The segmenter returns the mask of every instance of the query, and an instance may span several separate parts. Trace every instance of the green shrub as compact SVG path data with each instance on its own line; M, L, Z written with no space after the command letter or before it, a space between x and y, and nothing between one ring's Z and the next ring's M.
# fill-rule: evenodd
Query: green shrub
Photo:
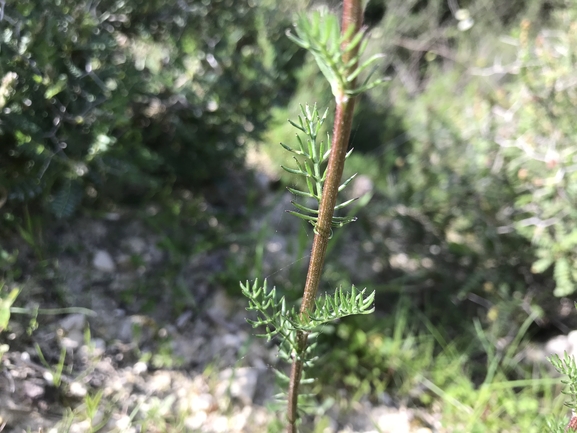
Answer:
M506 31L511 35L501 41L481 39L475 51L470 51L483 29L491 28L480 17L471 32L458 36L452 32L458 21L445 31L455 45L443 44L454 57L440 60L432 54L417 80L409 69L398 69L389 99L393 101L392 113L382 116L383 125L391 118L403 119L396 139L382 137L376 150L368 153L377 156L382 167L397 167L388 175L375 178L376 185L383 196L381 203L371 206L392 223L400 225L390 233L395 239L394 248L384 248L384 254L405 253L417 265L414 270L404 272L405 281L438 289L437 301L442 297L453 302L477 296L498 304L502 293L517 300L519 320L527 313L520 306L520 299L531 299L531 309L547 308L556 302L546 293L552 289L550 275L536 275L555 263L556 295L563 296L572 292L577 272L574 268L575 250L573 191L573 149L570 142L573 132L572 110L574 99L571 77L574 72L572 47L575 43L570 25L575 9L559 8L551 14L548 24L563 31L529 31L526 20ZM531 157L519 147L521 138L537 157ZM391 56L393 62L402 55L393 49ZM500 50L504 53L499 60L494 53ZM429 267L418 266L424 259ZM526 14L535 14L532 7ZM417 93L414 86L423 86Z
M241 164L243 145L248 134L258 135L269 116L267 108L274 101L282 104L294 86L293 69L299 65L299 54L277 36L287 24L284 15L274 16L271 2L263 3L259 9L249 0L178 3L109 0L101 2L62 0L25 0L7 5L0 26L0 141L0 183L7 191L9 207L38 198L59 218L71 215L83 199L101 198L113 201L149 197L162 188L180 184L192 188L218 180L230 167ZM267 40L268 29L274 36ZM273 89L281 89L280 97Z
M540 273L552 267L556 286L554 292L555 296L568 296L575 292L577 279L576 251L577 243L577 186L577 147L574 142L577 131L573 113L577 100L575 88L575 73L577 69L575 58L577 8L556 13L558 31L542 30L532 35L530 21L523 22L518 38L519 52L516 66L520 78L504 86L493 108L495 140L500 146L499 154L504 160L503 171L515 191L515 201L512 205L514 222L503 230L513 229L533 243L537 259L530 270L535 273Z

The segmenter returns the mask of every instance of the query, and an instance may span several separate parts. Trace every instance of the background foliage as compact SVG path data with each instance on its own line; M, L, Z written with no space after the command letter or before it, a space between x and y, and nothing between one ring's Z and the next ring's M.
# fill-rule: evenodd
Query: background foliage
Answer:
M289 23L286 18L272 13L272 4L263 3L259 9L250 1L221 1L166 4L162 1L72 1L11 2L6 6L1 24L0 89L1 122L0 179L10 207L37 198L57 217L70 216L83 199L139 200L177 184L193 188L218 181L227 170L240 165L247 136L258 137L268 117L268 107L290 96L293 69L299 62L293 58L296 51L280 35Z

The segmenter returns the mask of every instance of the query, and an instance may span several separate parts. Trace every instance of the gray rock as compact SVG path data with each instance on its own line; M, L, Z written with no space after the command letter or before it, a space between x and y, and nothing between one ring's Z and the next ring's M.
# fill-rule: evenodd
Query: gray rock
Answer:
M230 333L223 335L220 339L220 341L224 347L227 347L240 348L247 337L248 336L244 335Z
M23 389L26 396L32 399L35 399L41 397L45 392L45 388L42 386L37 384L30 380L28 380L23 382Z
M132 237L126 240L126 245L129 251L134 254L141 254L145 252L147 246L145 241L142 238L138 237Z
M191 310L187 310L179 316L176 320L176 328L181 329L185 326L187 322L189 322L192 317L193 314Z
M229 396L238 399L243 405L251 405L255 394L259 373L258 369L254 368L243 367L236 369L229 368L222 371L219 376L220 383L217 385L216 394L218 399L224 399Z
M94 268L102 272L107 272L111 273L116 271L116 266L111 256L107 251L103 250L98 250L95 255L93 259L93 264Z
M71 349L75 349L83 345L84 341L84 333L80 330L75 329L69 332L64 336L60 339L60 344L62 348Z
M212 320L219 324L226 324L226 320L235 308L234 304L224 291L220 290L214 295L212 301L212 305L207 309L206 313Z
M171 345L173 351L173 355L181 359L185 365L200 362L198 360L209 359L211 354L207 352L209 347L206 338L197 336L193 337L188 337L177 335L175 335L172 340Z
M86 316L83 314L72 314L67 316L60 321L60 328L66 333L70 332L74 330L83 331L86 323Z
M142 344L149 341L154 335L157 329L157 326L153 319L142 315L133 315L128 317L127 317L122 321L118 327L118 331L117 338L124 343L131 343Z

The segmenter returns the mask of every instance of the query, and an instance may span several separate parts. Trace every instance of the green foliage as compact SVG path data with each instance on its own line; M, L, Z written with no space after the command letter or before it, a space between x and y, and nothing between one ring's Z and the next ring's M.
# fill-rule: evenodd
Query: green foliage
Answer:
M517 38L519 50L515 67L519 72L519 79L505 86L494 106L494 124L497 131L496 141L501 147L499 152L505 163L504 167L507 178L515 188L514 219L513 228L533 243L537 260L533 263L532 272L541 273L553 266L556 285L554 293L558 297L571 295L576 290L577 270L575 250L577 246L577 210L575 206L577 175L574 165L576 147L573 138L577 132L571 111L577 102L577 96L571 83L577 68L575 61L575 47L577 43L575 20L577 9L573 8L555 13L557 25L565 30L553 33L542 30L533 36L529 21L523 22Z
M36 199L58 218L70 217L82 202L127 200L133 202L181 184L191 188L214 182L231 168L241 164L247 132L257 137L269 115L266 109L277 96L272 87L287 88L283 97L289 96L293 70L299 64L291 61L296 52L275 39L267 40L267 32L275 33L286 24L283 17L273 16L270 1L258 8L250 1L223 0L191 6L154 1L149 2L108 0L101 2L63 0L58 2L27 0L6 5L0 25L0 137L3 143L0 153L0 184L7 189L7 209L17 209L20 203Z
M521 42L522 28L516 26L503 30L510 35L506 43L479 38L480 32L488 33L483 16L474 15L476 26L467 34L455 32L456 21L446 28L447 43L437 42L427 49L447 48L447 57L411 53L422 65L414 70L404 69L399 47L390 48L383 42L381 50L400 67L391 90L369 99L365 111L381 109L382 114L370 121L390 130L396 119L401 126L394 135L374 134L378 141L367 154L368 164L379 166L381 172L371 176L383 200L374 200L369 221L386 216L386 223L373 227L372 236L377 236L385 230L391 241L379 251L385 262L394 254L404 253L418 265L410 269L394 269L405 281L420 287L430 284L441 298L465 300L476 295L493 302L498 302L498 288L505 283L517 297L518 320L524 320L519 300L527 293L537 293L533 300L552 313L555 301L547 297L554 276L557 281L556 295L566 295L573 290L575 256L572 187L575 183L572 168L573 150L567 150L572 132L571 109L573 88L565 86L574 70L572 47L564 38L573 38L573 32L526 29L526 49ZM546 161L533 160L518 145L525 141L533 151L544 157L549 147L564 158L561 164L548 169ZM426 18L414 16L396 27L388 13L383 28L384 34L396 29L407 37L410 33L407 28L414 20ZM571 21L568 10L560 9L552 13L549 23L558 28L567 29ZM448 315L439 307L439 320L446 320ZM367 146L361 122L361 145ZM498 50L503 62L494 59L493 53ZM424 260L432 266L418 266ZM402 6L392 3L393 11ZM553 183L557 174L561 183Z
M314 413L317 406L315 395L311 388L316 383L314 376L310 376L318 359L318 353L316 340L324 324L352 315L373 313L374 292L369 295L365 295L365 290L359 291L353 286L352 290L347 293L338 288L334 295L325 295L315 300L316 309L308 315L302 315L293 307L288 307L284 295L278 299L275 288L268 290L266 280L260 285L257 278L252 285L248 281L240 286L243 294L249 301L248 311L255 311L257 315L256 320L246 319L254 327L264 327L264 333L258 336L265 337L268 341L279 336L279 358L289 364L298 360L304 368L296 384L299 388L298 401L298 407L300 411ZM281 370L275 370L278 385L283 390L290 386L294 386L288 376ZM286 396L284 392L276 396L277 403L286 404ZM310 342L303 346L300 341L303 336Z
M4 289L5 283L0 280L0 333L6 329L8 325L10 319L11 313L11 308L14 303L20 292L19 288L14 288L5 294L6 290Z
M562 359L557 355L553 355L548 358L551 363L557 372L568 377L560 382L567 386L563 393L569 396L569 400L564 403L566 407L572 410L577 410L577 366L574 357L569 355L565 352L563 359Z
M337 16L333 14L322 14L318 12L299 18L296 27L297 36L287 33L288 37L298 45L312 53L322 73L330 84L334 96L338 99L342 98L346 95L351 96L357 95L384 82L381 78L357 87L355 83L360 74L382 57L381 55L374 55L357 66L367 46L368 42L363 31L359 31L353 36L354 27L350 27L342 36ZM358 54L351 57L350 53L358 48ZM342 49L343 43L350 40L345 49Z
M49 207L52 213L58 218L65 218L71 216L77 208L82 198L82 190L79 183L68 180L56 191L51 202L50 201Z
M242 293L249 299L249 306L247 310L257 312L257 320L247 320L254 327L264 326L266 333L261 335L269 340L278 335L282 336L282 340L291 349L284 354L290 357L293 352L300 357L305 355L300 350L296 341L296 331L303 331L307 333L312 333L318 330L319 326L350 315L373 313L374 292L365 296L365 290L359 291L353 286L351 292L345 292L341 289L337 289L333 295L326 295L319 298L315 301L315 310L309 314L302 316L293 308L287 307L285 297L277 299L276 288L268 291L266 279L261 287L257 278L251 286L247 280L245 285L241 284Z
M0 182L8 188L8 204L26 201L39 196L50 202L53 194L57 201L51 207L56 214L64 216L74 210L79 201L78 194L71 196L67 191L82 189L78 182L85 186L94 185L95 178L90 179L90 170L101 162L100 156L116 141L112 136L114 128L126 125L129 120L126 97L139 81L134 67L120 67L114 57L120 55L114 33L119 23L111 24L111 19L97 20L96 13L87 2L55 2L41 1L7 5L1 32L0 73L3 91L1 108L3 113L0 130L4 145L1 151Z
M15 266L18 258L18 250L10 252L4 249L0 245L0 278L14 279L18 277L21 271Z
M300 162L298 158L294 157L298 169L281 166L286 172L305 177L308 191L303 191L289 187L288 190L295 195L308 199L314 199L320 204L322 196L323 184L326 179L327 171L326 162L330 155L330 138L328 133L325 141L318 142L318 136L321 128L326 118L327 111L320 117L315 105L312 112L307 104L306 108L301 106L302 115L298 117L298 124L288 120L292 125L307 136L306 145L298 134L299 150L294 149L284 144L280 143L286 150L299 157L305 157L304 162ZM312 209L293 201L292 204L301 212L288 211L292 214L309 222L316 227L318 219L318 209ZM355 221L356 217L342 217L332 216L332 227L341 227L346 224ZM339 188L340 193L357 175L353 175L343 182ZM357 199L355 198L335 206L335 210L342 209ZM351 150L347 155L351 154Z
M53 385L57 388L61 386L62 382L63 370L64 370L67 351L65 347L61 347L59 359L57 365L53 368L48 362L45 358L43 353L38 343L35 343L36 352L42 364L45 366L49 373L47 380Z
M559 373L567 377L561 381L567 388L561 392L564 394L569 396L569 400L563 404L572 411L572 416L568 425L566 421L560 420L556 421L550 421L548 426L551 433L561 433L569 430L573 431L577 429L577 419L574 412L577 410L577 365L574 356L569 356L566 351L562 360L558 355L552 355L548 359L558 373Z
M307 332L321 325L350 315L367 314L374 312L374 303L375 291L365 296L366 288L360 291L353 285L350 292L343 292L342 288L337 288L333 296L326 295L315 300L315 307L314 312L310 313L306 319L302 320L298 323L297 328Z
M324 363L318 371L326 395L334 395L346 388L346 404L367 398L378 402L385 394L406 397L409 406L425 407L427 413L439 410L441 427L449 431L462 432L505 431L542 433L545 421L556 408L552 405L557 381L546 372L519 362L520 354L528 341L527 326L510 330L515 341L504 350L496 349L496 338L477 327L478 334L472 335L463 329L459 337L453 338L448 330L433 324L418 308L411 305L411 297L403 296L392 314L384 317L372 316L357 318L331 325L332 331L325 329L318 344L343 348L331 354L332 362ZM482 348L477 348L476 341L482 341ZM480 363L485 364L486 370L478 368Z

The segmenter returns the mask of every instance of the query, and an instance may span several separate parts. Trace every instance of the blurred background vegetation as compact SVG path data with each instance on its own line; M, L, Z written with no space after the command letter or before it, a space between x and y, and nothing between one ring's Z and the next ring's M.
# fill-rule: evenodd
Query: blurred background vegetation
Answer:
M575 109L577 102L577 5L569 0L387 0L384 20L372 31L368 55L381 52L385 55L374 74L391 78L388 84L361 96L350 145L356 149L346 170L364 175L371 185L372 201L358 210L359 221L349 234L336 235L326 273L327 288L353 283L377 289L379 313L369 319L352 319L325 329L325 343L345 349L331 354L324 383L348 390L356 398L368 395L377 402L388 392L427 407L443 401L442 412L464 431L543 431L543 417L559 408L551 385L517 356L523 346L577 328L572 306L577 282L577 157ZM285 119L295 118L300 102L330 106L330 93L308 56L285 37L296 12L325 6L338 11L340 1L201 0L25 0L5 3L0 24L0 204L0 278L25 278L13 271L16 258L8 240L10 232L28 236L66 220L125 207L143 208L155 202L172 216L160 226L181 254L189 254L181 230L202 231L209 242L241 245L228 269L214 279L237 295L237 281L260 275L255 254L275 228L240 237L261 211L254 195L259 171L267 173L272 188L279 183L289 186L292 179L279 176L288 156L277 143L292 143L294 134ZM369 270L361 275L337 258L350 248ZM301 290L293 272L275 282L289 292ZM306 255L307 237L296 236L295 249ZM219 228L206 223L207 213L219 213ZM208 206L186 206L184 196L207 202ZM178 223L195 213L189 225Z

